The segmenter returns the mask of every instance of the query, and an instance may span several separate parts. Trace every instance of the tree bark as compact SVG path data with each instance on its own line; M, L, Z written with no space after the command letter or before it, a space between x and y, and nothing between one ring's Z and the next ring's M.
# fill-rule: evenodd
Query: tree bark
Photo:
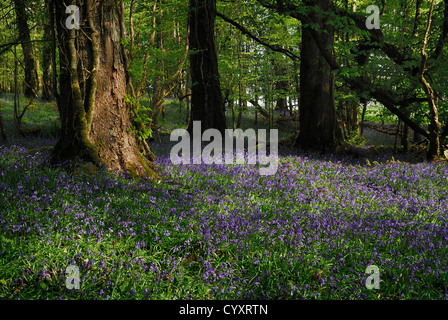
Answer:
M34 49L31 40L30 31L28 25L28 20L25 8L25 2L21 0L14 0L16 15L17 26L19 31L19 37L21 44L24 57L25 81L25 88L24 93L26 97L33 98L38 98L38 77L36 63L34 55Z
M214 29L216 13L216 0L190 0L189 7L189 17L190 33L189 37L190 49L190 63L192 84L191 93L191 113L188 131L192 134L193 121L201 121L201 130L204 131L211 128L218 129L223 135L226 128L226 123L225 112L219 77L217 57L215 45Z
M157 73L154 77L153 82L153 88L151 100L151 105L152 115L151 113L152 122L156 125L158 124L159 118L163 108L167 94L167 91L165 87L166 83L164 65L165 49L164 47L165 33L162 29L158 29L161 25L162 12L157 12L154 20L153 21L153 27L156 31L155 38L155 45L160 51L160 56L157 57L157 64L156 62Z
M1 101L0 99L0 134L3 142L7 140L7 136L5 128L2 114L3 110L3 105Z
M105 166L109 169L118 173L127 172L133 176L154 176L153 162L154 158L144 141L139 141L134 130L130 112L131 106L126 103L125 96L131 89L131 82L128 71L127 55L121 40L125 36L124 23L124 8L118 0L98 1L100 0L74 1L55 1L57 29L59 46L60 73L59 77L60 91L58 101L61 123L61 134L52 154L52 163L82 159L97 166ZM78 5L81 19L80 30L66 28L65 21L68 16L65 12L67 6L73 4ZM143 157L144 152L148 158Z
M281 112L279 113L281 114L285 113L288 109L287 100L287 96L289 84L286 78L287 72L287 68L283 65L283 61L279 61L279 60L274 58L272 61L274 67L275 77L275 92L276 98L276 105L275 109Z
M438 40L437 45L432 56L430 57L433 59L438 59L441 54L442 54L445 44L448 39L448 0L444 0L444 15L442 27L442 31Z
M300 113L299 117L300 129L299 136L296 142L297 146L303 149L313 149L325 152L333 150L336 145L335 129L336 127L336 120L334 100L334 76L331 72L331 68L323 56L311 32L310 27L306 25L302 25L302 41L300 75ZM332 48L334 41L334 31L332 27L326 23L325 19L316 13L310 13L310 19L319 26L319 37L324 43L319 44L326 48ZM331 0L305 1L304 2L310 6L317 5L322 10L326 12L330 12Z
M421 16L421 12L423 1L424 0L417 0L416 3L416 9L414 21L413 31L412 33L414 37L417 37L418 35L418 28L420 23L419 22Z
M426 52L426 47L430 28L432 19L432 13L434 5L434 0L432 0L430 9L428 17L427 25L425 33L423 40L423 44L421 50L421 60L420 69L418 73L418 78L422 85L427 97L429 108L430 113L429 136L429 146L427 154L427 160L435 160L439 158L440 144L439 140L440 134L441 125L439 121L439 115L438 108L436 102L436 98L433 90L430 84L426 79L424 75L426 70L427 65L428 55Z
M57 71L52 69L55 63L55 36L54 23L53 4L53 0L45 0L46 18L44 29L43 57L42 66L43 71L42 82L42 99L47 101L55 99L54 89L55 89L54 77L53 73Z

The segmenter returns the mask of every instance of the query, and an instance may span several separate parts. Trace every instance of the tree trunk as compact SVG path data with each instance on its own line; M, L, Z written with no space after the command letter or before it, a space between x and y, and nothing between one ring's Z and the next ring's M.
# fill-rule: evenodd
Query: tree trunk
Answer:
M245 96L246 88L245 84L243 82L243 75L242 52L243 48L242 41L242 33L240 33L238 37L238 43L237 47L238 55L238 65L239 73L238 71L239 76L238 81L238 98L239 96L238 103L238 115L237 119L236 128L241 128L242 120L242 115L244 111L246 111L247 106L246 104L246 100Z
M3 110L3 105L0 99L0 133L2 140L2 141L6 141L7 139L6 131L5 128L2 114Z
M22 117L19 116L20 111L19 109L20 99L19 101L18 76L18 62L16 57L14 64L14 128L17 134L18 132L19 134L21 127L21 123Z
M130 113L131 105L125 102L125 96L131 89L126 52L121 41L125 36L124 23L124 4L116 0L98 1L100 0L74 1L55 1L57 28L59 44L60 76L59 75L60 91L58 101L61 123L61 134L52 154L52 163L81 159L97 166L104 166L118 173L127 172L133 176L154 176L152 165L154 158L145 141L139 140L135 133ZM65 28L65 22L68 16L65 12L67 5L76 4L79 8L81 20L80 30ZM144 158L141 152L145 153L148 159Z
M34 51L33 45L32 45L30 33L27 21L28 21L26 12L25 7L25 2L21 0L14 0L17 21L17 25L19 32L19 37L21 44L24 57L25 81L25 88L24 93L26 97L33 98L38 98L38 77L36 63L33 51Z
M360 103L363 105L361 120L360 131L360 135L363 136L364 127L364 123L365 115L367 107L368 101L362 98L361 99Z
M165 86L166 84L164 63L165 53L164 43L165 39L165 32L162 27L161 21L163 12L162 10L158 10L154 11L155 17L153 20L153 27L155 31L155 38L154 45L160 52L157 57L157 61L156 65L157 73L154 77L153 84L153 89L151 101L151 108L152 112L151 117L152 121L156 126L159 122L159 118L162 112L164 106L167 93Z
M359 130L359 102L354 100L342 100L338 102L338 107L336 111L338 124L340 122L339 126L343 132L343 136L352 138L359 135L360 131ZM344 93L347 90L342 89ZM341 137L337 136L338 140Z
M42 85L42 99L47 101L55 99L54 90L54 85L53 81L54 79L53 72L57 72L53 68L55 56L54 54L55 44L54 26L53 3L52 5L53 0L45 0L45 7L47 11L46 19L44 29L43 57L42 66L43 70Z
M287 71L282 61L274 58L272 61L274 67L275 77L275 94L277 98L276 101L276 105L275 109L280 111L280 115L285 114L288 109L287 102L287 96L289 84L286 79Z
M41 90L42 84L41 69L39 55L39 49L37 43L36 44L37 38L37 30L35 30L32 32L33 46L33 51L35 59L36 70L37 80L36 92L39 93Z
M359 105L360 105L359 101L349 101L347 107L348 107L347 114L347 118L346 123L347 121L347 127L350 133L351 132L355 132L356 136L359 135Z
M429 138L429 146L427 154L427 160L435 160L439 158L440 146L439 136L440 138L441 125L439 121L439 117L438 108L436 104L436 99L433 90L422 74L420 74L420 80L423 86L423 88L428 98L428 102L430 110Z
M417 76L422 85L427 97L429 108L430 113L429 136L429 146L427 154L427 160L435 160L439 158L440 145L440 141L439 141L441 125L439 121L439 115L435 94L431 86L425 77L425 73L427 65L428 55L426 51L426 44L427 46L429 31L431 26L433 7L434 9L434 0L432 0L431 5L430 12L429 10L428 20L421 50L421 63L419 71Z
M191 90L188 89L191 88L191 77L190 72L187 72L186 79L186 84L185 88L186 96L186 110L185 125L187 125L188 126L190 122L191 106Z
M237 128L241 128L242 124L242 118L243 112L245 112L247 108L247 101L241 98L239 100L239 109L236 126Z
M399 118L398 120L398 124L397 122L395 137L394 142L394 146L393 153L396 154L397 152L397 147L398 137L400 133L401 120Z
M330 151L335 147L336 141L335 135L336 121L334 99L334 75L332 75L330 67L324 58L313 37L310 30L310 26L302 25L302 42L300 76L300 113L299 118L300 126L300 130L296 145L301 148L318 150L323 152ZM321 44L325 48L332 48L334 41L334 30L325 20L316 13L310 13L310 17L315 23L319 25L319 36ZM330 12L331 0L323 0L311 1L304 1L310 6L317 5L322 10L326 12Z
M191 115L188 130L191 134L193 127L193 121L201 121L201 130L204 131L211 128L218 129L223 135L226 128L226 123L224 103L221 91L215 45L214 29L216 13L216 0L190 0L189 9L189 17L190 33L189 37L190 45L190 63L192 84L191 109Z
M401 140L401 144L403 147L403 151L404 153L408 153L409 149L409 137L410 129L408 125L403 123L402 133Z
M255 114L254 125L255 127L258 123L258 108L256 107L253 109L255 110ZM259 96L255 95L256 102L258 105L258 97Z

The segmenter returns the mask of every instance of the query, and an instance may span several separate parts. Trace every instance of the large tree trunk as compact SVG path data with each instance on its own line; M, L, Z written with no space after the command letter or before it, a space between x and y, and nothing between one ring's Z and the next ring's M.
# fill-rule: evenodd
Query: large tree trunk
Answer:
M334 100L334 75L332 75L330 67L324 58L315 41L310 31L310 26L302 25L302 41L300 75L300 113L299 117L300 127L300 132L296 145L304 149L313 149L324 152L332 150L335 146L336 140L335 136L336 120ZM332 27L326 23L325 19L320 16L316 13L310 13L310 17L319 27L318 31L321 44L324 48L332 48L334 41L334 31ZM309 6L317 5L325 12L330 12L331 0L324 0L310 1L306 1Z
M105 165L112 170L120 172L128 172L133 175L145 175L154 173L151 168L153 156L148 160L143 157L140 151L150 152L147 144L139 142L133 130L130 115L130 107L125 101L125 96L131 89L126 53L120 39L125 37L123 8L122 3L117 0L98 1L100 0L74 1L55 1L60 63L60 94L58 98L58 105L61 121L61 135L54 149L52 156L52 162L81 159L99 166ZM68 16L65 12L67 5L75 4L80 8L81 30L72 29L68 30L64 25Z
M223 135L226 128L226 120L224 110L224 103L221 91L215 45L214 29L216 13L216 0L190 0L189 15L190 33L189 37L190 47L190 63L192 84L191 107L191 113L188 131L192 132L193 121L201 121L201 130L204 131L210 128L218 129Z
M26 12L25 7L25 2L22 0L14 0L16 15L17 26L19 31L19 36L23 52L24 59L25 79L25 88L24 92L25 96L32 98L37 98L39 89L38 88L38 77L36 63L33 51L34 51L33 45L32 45L30 33L27 21L28 21Z

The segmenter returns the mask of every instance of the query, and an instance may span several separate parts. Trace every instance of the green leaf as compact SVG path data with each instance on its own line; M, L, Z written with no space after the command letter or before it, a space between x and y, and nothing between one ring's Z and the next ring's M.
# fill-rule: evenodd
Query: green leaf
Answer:
M44 290L46 290L48 286L47 285L45 282L41 281L39 283L41 288Z

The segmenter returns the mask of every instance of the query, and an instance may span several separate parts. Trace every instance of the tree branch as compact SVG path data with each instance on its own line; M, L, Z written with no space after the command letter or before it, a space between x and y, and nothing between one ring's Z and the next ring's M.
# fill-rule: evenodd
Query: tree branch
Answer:
M217 12L216 16L218 16L235 27L247 36L260 44L272 50L272 51L279 52L284 54L293 60L299 60L300 58L299 56L289 50L283 48L283 47L276 45L270 44L260 39L243 26L235 21L229 18L223 14Z
M397 101L394 97L397 95L392 92L390 92L382 88L372 87L372 84L367 79L363 78L355 78L343 77L343 80L348 83L351 89L359 92L363 92L368 91L370 96L375 99L379 102L383 104L386 108L394 114L402 121L415 131L420 134L426 137L429 137L429 133L414 122L404 113L398 108L395 106L400 106L403 108L407 107L410 103L417 102L423 102L428 101L424 98L416 98L416 97L404 99L405 100Z
M383 104L386 108L394 114L402 121L415 131L424 136L429 138L429 133L414 122L399 109L396 106L406 107L413 102L423 102L428 100L424 98L413 97L400 101L395 100L395 94L381 88L376 88L372 89L371 82L366 79L357 79L341 76L342 80L349 84L350 88L355 91L362 92L368 91L371 97ZM381 50L392 60L401 66L405 61L411 61L418 62L414 59L406 58L395 46L384 41L384 36L381 30L373 29L367 29L365 23L365 16L339 8L334 8L337 15L350 17L354 22L356 26L360 29L369 33L370 41L378 43L375 45L370 44L370 48L376 48ZM300 12L300 6L293 5L285 2L276 0L276 4L266 0L257 0L261 5L268 9L272 9L281 14L288 15L299 20L303 23L311 23L310 18ZM322 55L333 70L338 70L341 68L339 64L332 53L322 47L319 33L314 30L310 30L312 36Z

